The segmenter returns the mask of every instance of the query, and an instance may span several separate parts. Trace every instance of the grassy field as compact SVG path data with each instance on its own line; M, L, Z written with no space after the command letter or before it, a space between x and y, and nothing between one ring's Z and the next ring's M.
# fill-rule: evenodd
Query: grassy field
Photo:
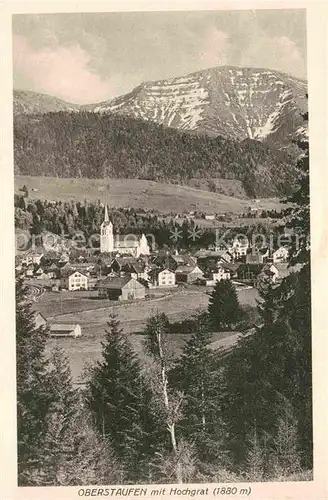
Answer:
M171 321L179 321L187 318L198 309L202 310L207 308L208 300L208 295L203 291L187 291L183 290L175 293L170 293L166 296L154 298L149 300L121 303L114 301L79 298L62 301L63 313L61 311L60 301L55 296L53 300L48 301L43 299L38 303L35 304L34 308L42 313L49 319L54 319L59 322L78 322L81 326L86 335L94 334L98 335L103 332L109 313L116 313L125 331L129 333L142 330L148 318L157 312L165 312Z
M176 212L180 213L198 210L204 212L236 212L245 211L252 201L248 199L238 198L191 187L134 179L73 179L46 177L15 176L15 193L21 193L19 189L26 185L28 189L30 198L53 201L58 200L71 200L82 201L86 199L90 201L95 201L99 199L103 202L107 202L110 207L123 207L144 208L158 210L162 213ZM282 207L276 198L262 199L257 208L264 209L278 208Z
M68 338L60 339L53 338L48 341L47 351L56 345L61 346L68 357L72 371L74 381L78 382L85 366L98 360L101 354L101 342L104 338L107 318L110 313L116 313L125 332L129 334L135 350L142 353L142 342L143 336L134 333L143 329L149 316L158 312L165 312L171 321L179 321L189 318L198 310L205 310L208 305L209 296L204 288L197 290L183 290L150 300L123 304L119 303L100 303L97 309L94 305L98 301L84 297L75 298L73 293L65 302L65 310L70 312L61 314L57 295L53 293L46 294L39 302L35 304L34 308L44 313L47 318L45 306L54 320L61 322L77 322L81 325L83 333L82 338L72 339ZM241 304L255 307L258 293L255 289L237 291ZM184 343L190 336L182 334L171 334L170 350L175 356L179 354ZM235 332L220 332L214 336L213 342L235 334Z

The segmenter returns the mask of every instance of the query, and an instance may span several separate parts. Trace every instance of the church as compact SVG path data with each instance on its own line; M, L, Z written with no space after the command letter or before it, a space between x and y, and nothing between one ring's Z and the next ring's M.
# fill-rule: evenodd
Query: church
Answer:
M140 238L135 235L114 235L112 222L109 220L107 204L105 207L105 215L104 220L101 225L100 236L100 253L114 253L118 254L131 255L134 257L138 257L141 255L150 255L150 249L144 233Z

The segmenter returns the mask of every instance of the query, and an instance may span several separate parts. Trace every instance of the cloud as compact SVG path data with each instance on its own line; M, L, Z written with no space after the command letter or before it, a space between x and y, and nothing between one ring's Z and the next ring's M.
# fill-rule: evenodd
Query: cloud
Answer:
M305 61L295 41L284 35L277 37L269 37L264 32L253 37L248 44L245 43L243 48L233 55L236 63L242 66L259 67L278 70L288 74L297 76L302 78L306 78L306 66Z
M200 55L202 63L209 67L224 65L228 63L229 40L229 36L226 32L219 30L215 27L211 27L206 33L202 51Z
M13 40L13 57L14 71L18 72L25 80L30 82L33 90L50 94L69 101L76 102L81 104L105 100L116 95L117 91L117 87L115 79L110 79L104 80L97 74L91 70L90 65L92 58L90 54L77 43L72 44L68 46L62 46L58 45L50 48L33 49L25 36L15 36Z
M295 42L286 36L282 36L275 39L278 51L278 54L281 59L281 63L284 68L290 72L296 75L304 75L305 69L305 62Z

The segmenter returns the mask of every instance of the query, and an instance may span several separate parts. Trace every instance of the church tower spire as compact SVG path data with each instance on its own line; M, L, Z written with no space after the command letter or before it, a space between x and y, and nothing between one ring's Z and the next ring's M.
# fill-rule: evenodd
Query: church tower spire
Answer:
M104 222L109 222L108 207L106 203L105 208L105 215Z
M114 246L113 225L112 223L109 219L107 203L105 206L105 213L104 220L101 225L100 234L100 252L102 253L107 252L109 253L114 251Z

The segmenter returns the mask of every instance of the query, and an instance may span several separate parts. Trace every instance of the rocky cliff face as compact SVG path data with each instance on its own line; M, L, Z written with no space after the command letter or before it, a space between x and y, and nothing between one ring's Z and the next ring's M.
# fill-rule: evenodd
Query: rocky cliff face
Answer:
M306 136L301 113L307 109L306 97L307 87L306 82L276 71L263 69L227 67L219 67L202 71L178 78L144 83L135 88L132 92L106 102L86 107L97 113L116 113L128 115L178 129L203 133L213 136L219 135L237 140L252 139L270 143L282 148L289 146L292 140Z

